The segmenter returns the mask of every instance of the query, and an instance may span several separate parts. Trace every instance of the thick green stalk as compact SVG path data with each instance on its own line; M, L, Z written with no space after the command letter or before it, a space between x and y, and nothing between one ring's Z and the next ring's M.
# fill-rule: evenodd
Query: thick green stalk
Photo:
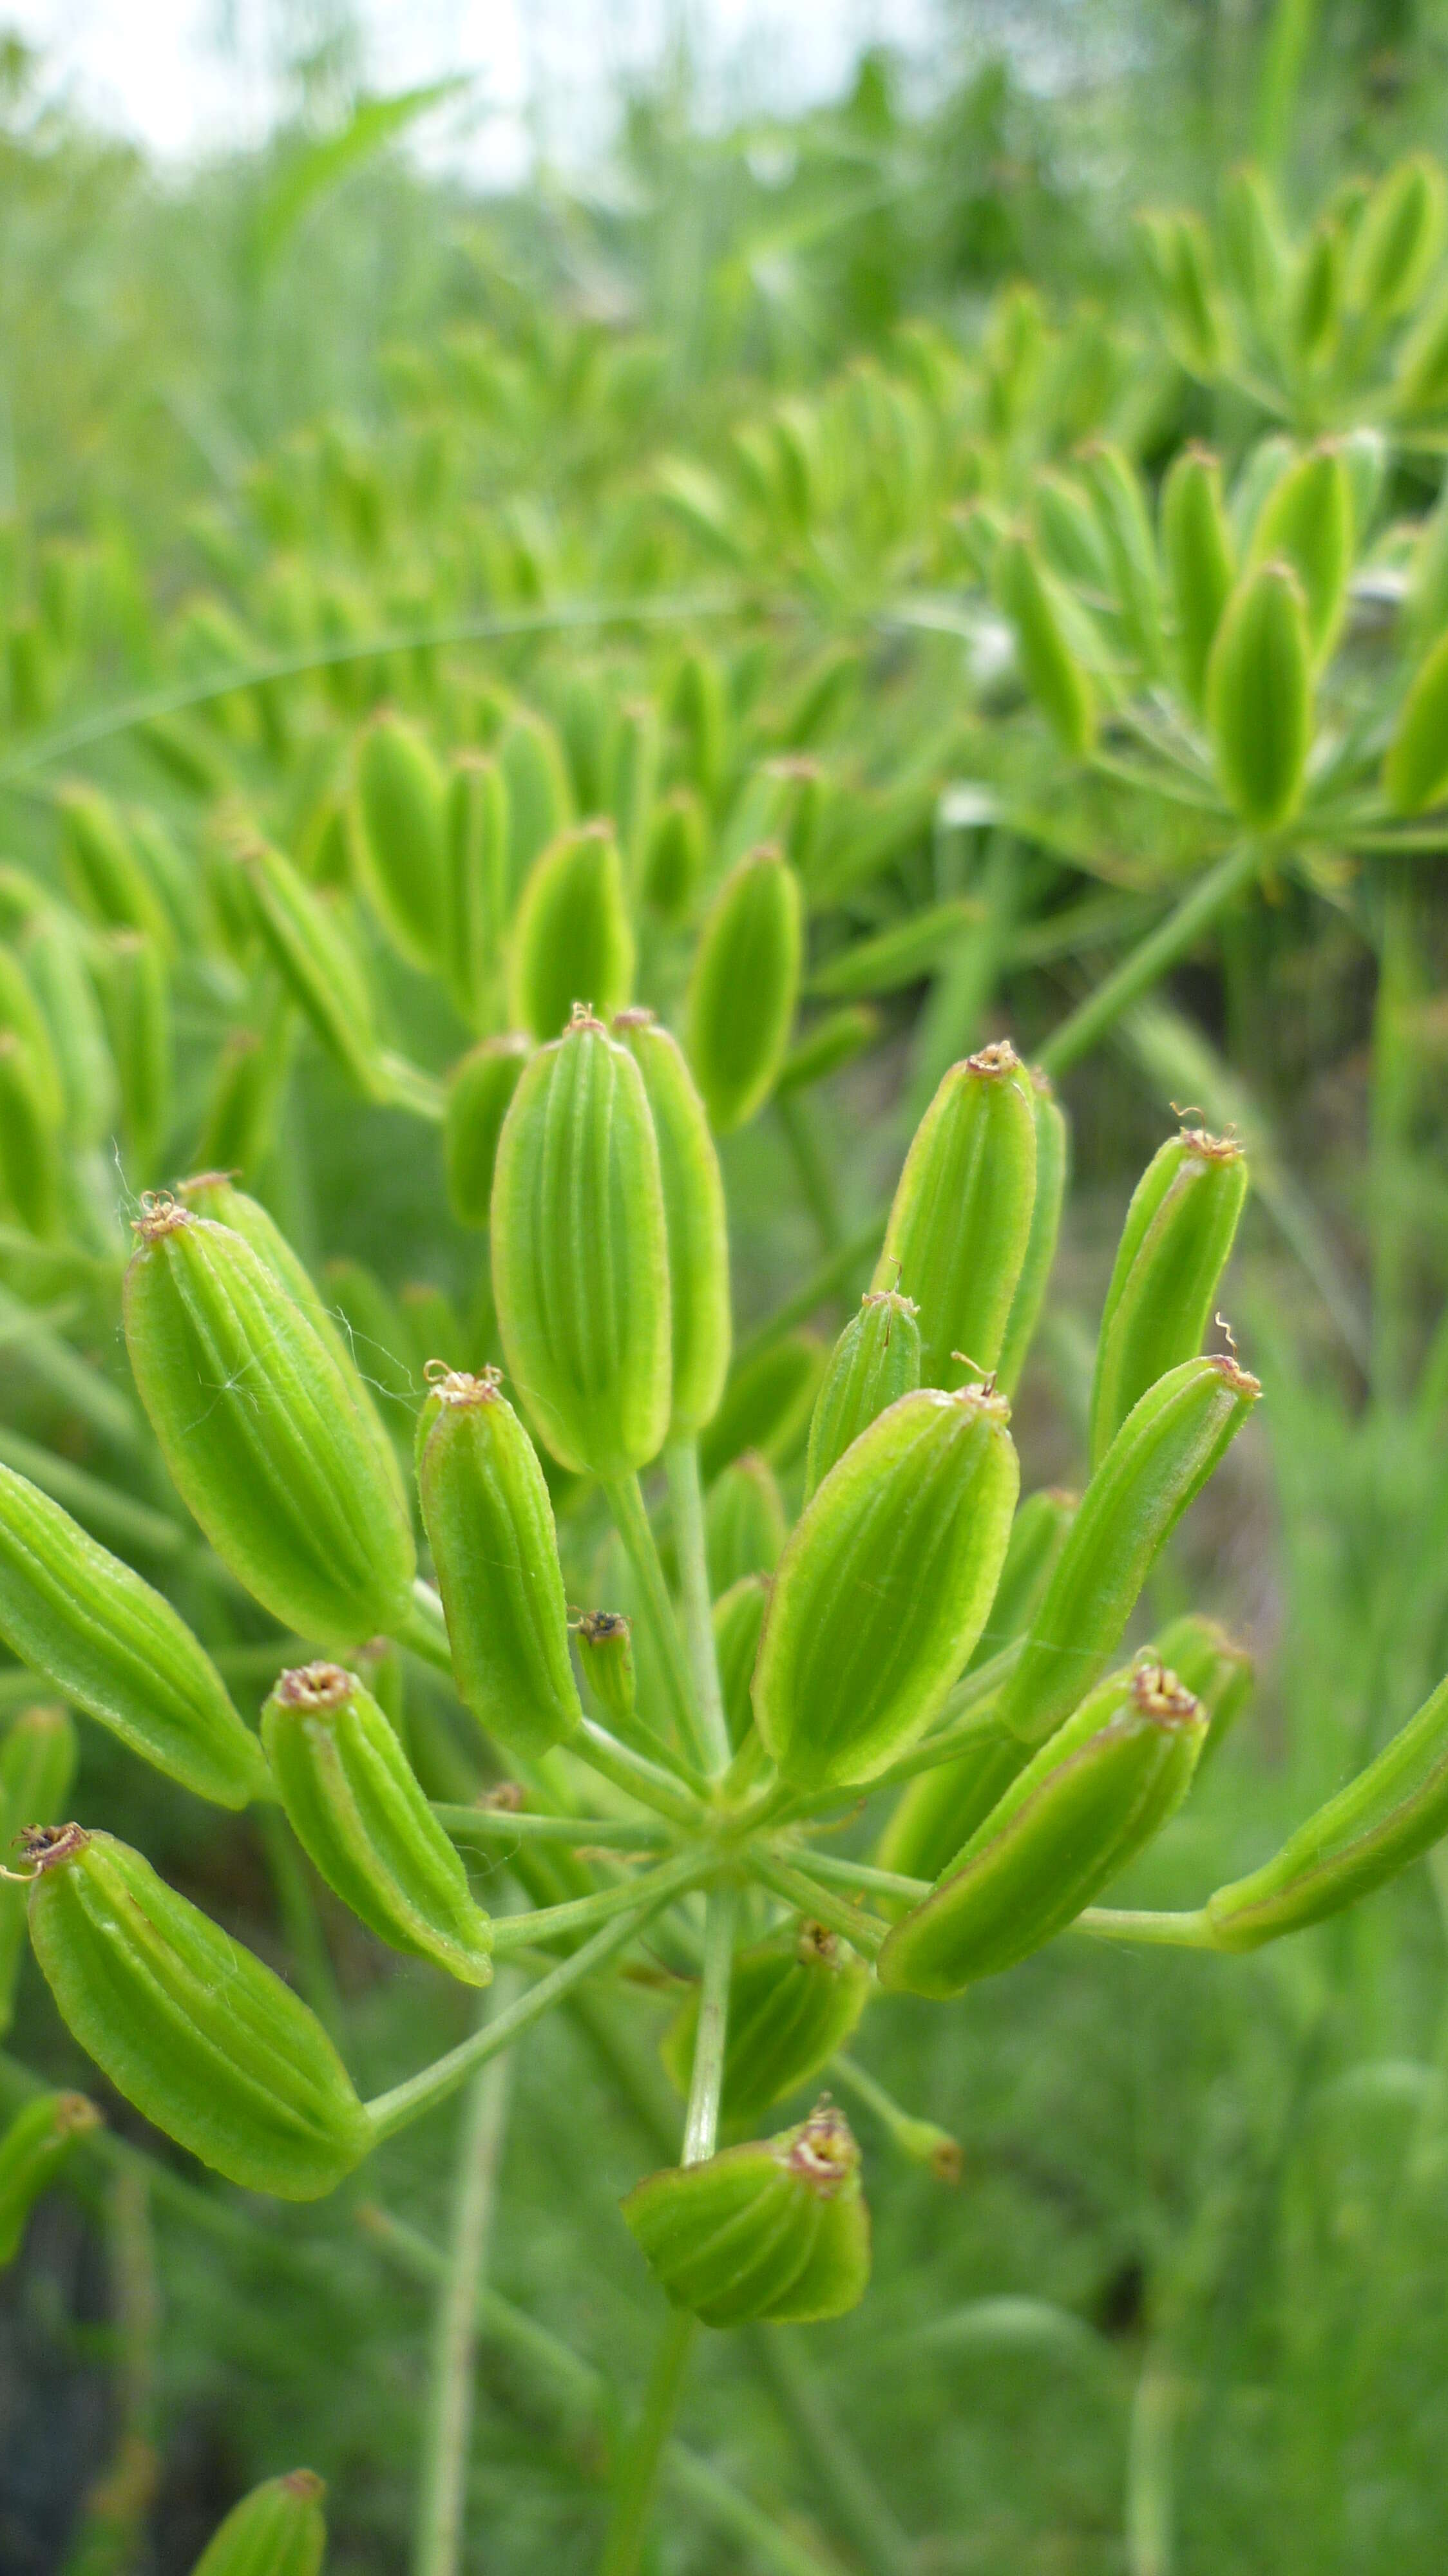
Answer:
M829 1855L808 1846L781 1856L789 1863L826 1883L901 1900L910 1905L919 1904L930 1892L932 1883L881 1869L850 1858Z
M821 1922L842 1936L865 1957L875 1958L890 1929L883 1921L839 1900L802 1868L790 1867L761 1852L751 1851L747 1859L752 1876L788 1905Z
M650 1903L667 1901L698 1882L711 1865L688 1853L642 1876L551 1907L501 1917L492 1924L493 1956L501 1958L511 1951L581 1931L587 1931Z
M707 1902L699 2011L681 2160L685 2166L708 2160L716 2147L727 2035L729 1998L737 1908L737 1890L724 1882L711 1889Z
M1211 1950L1218 1948L1205 1911L1183 1912L1094 1908L1086 1908L1071 1924L1068 1929L1102 1939Z
M435 1803L432 1810L448 1837L461 1848L478 1847L489 1851L498 1843L515 1846L532 1843L560 1844L581 1850L614 1849L641 1851L667 1849L669 1837L664 1825L616 1818L562 1816L459 1804Z
M665 1453L689 1654L709 1769L717 1777L727 1771L733 1756L719 1677L709 1585L703 1500L697 1442L692 1438L672 1443Z
M697 2320L685 2311L671 2311L661 2331L640 2412L620 2459L607 2532L599 2564L599 2576L637 2576L647 2525L653 2505L663 2454L671 2433L698 2327Z
M1086 1054L1106 1032L1185 953L1255 875L1260 864L1259 846L1249 839L1234 846L1199 879L1180 903L1065 1020L1040 1052L1041 1067L1054 1079Z
M651 1525L637 1475L604 1485L610 1512L641 1591L644 1620L659 1656L673 1718L682 1743L707 1767L711 1751L695 1701L691 1678Z
M570 1750L612 1784L675 1823L687 1827L698 1827L702 1811L699 1797L685 1781L623 1743L587 1717L577 1735L570 1741ZM699 1791L707 1785L698 1778Z

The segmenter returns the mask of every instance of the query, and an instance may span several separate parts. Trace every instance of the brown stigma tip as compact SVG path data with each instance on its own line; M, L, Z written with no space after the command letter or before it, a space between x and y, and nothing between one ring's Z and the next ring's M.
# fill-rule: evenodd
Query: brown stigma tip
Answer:
M1259 1399L1262 1393L1261 1380L1240 1365L1234 1356L1213 1355L1213 1364L1227 1385L1250 1401Z
M104 2116L96 2104L83 2094L76 2092L66 2092L58 2097L53 2115L56 2132L62 2136L79 2136L104 2124Z
M515 1814L521 1812L526 1804L526 1792L522 1783L505 1779L480 1794L475 1803L484 1812Z
M581 1638L592 1645L622 1634L626 1636L630 1633L630 1621L623 1614L601 1610L586 1614L580 1621L578 1631Z
M1019 1069L1022 1062L1008 1038L991 1043L965 1060L966 1070L977 1075L991 1077L1007 1075Z
M280 1706L305 1710L329 1709L342 1705L356 1686L355 1676L334 1663L318 1661L303 1667L284 1670L275 1686L274 1698Z
M945 1400L987 1413L994 1419L1007 1423L1012 1415L1009 1401L999 1389L995 1372L981 1369L980 1365L963 1352L952 1351L950 1358L962 1367L976 1372L976 1381L947 1394Z
M1132 1699L1138 1711L1164 1727L1186 1726L1196 1718L1200 1706L1197 1698L1181 1684L1175 1673L1164 1667L1158 1659L1148 1654L1133 1672L1131 1680Z
M919 1312L918 1304L896 1287L866 1291L860 1300L863 1307L887 1306L894 1312L916 1316Z
M485 1404L498 1398L501 1387L501 1370L490 1364L478 1373L459 1372L441 1359L434 1358L425 1363L423 1374L430 1391L445 1405L460 1407Z
M803 2124L793 2133L786 2133L787 2143L783 2161L819 2198L832 2199L856 2174L860 2160L859 2149L844 2115L824 2096Z
M607 1036L606 1026L595 1014L591 1001L575 1000L572 1005L569 1020L564 1032L564 1036L589 1035L595 1034Z
M796 1955L801 1964L807 1965L818 1961L832 1968L838 1967L841 1947L838 1936L826 1926L812 1918L805 1918L799 1923L796 1940Z
M75 1822L62 1825L31 1825L22 1827L17 1838L24 1858L32 1864L35 1876L40 1876L80 1854L89 1845L90 1834Z
M615 1031L651 1027L657 1024L656 1013L644 1006L634 1006L616 1013L612 1024Z
M1183 1127L1180 1133L1180 1143L1202 1160L1228 1164L1240 1159L1244 1149L1239 1139L1231 1129L1218 1137L1200 1126Z
M316 2473L308 2469L298 2469L283 2476L279 2481L280 2486L289 2494L304 2502L320 2501L327 2493L325 2481Z
M132 1230L146 1243L154 1242L193 1223L192 1213L179 1203L172 1192L143 1192L140 1201L140 1216L132 1222Z
M964 2172L964 2153L958 2141L944 2135L932 2148L929 2158L929 2167L936 2179L951 2187L957 2187L962 2180Z

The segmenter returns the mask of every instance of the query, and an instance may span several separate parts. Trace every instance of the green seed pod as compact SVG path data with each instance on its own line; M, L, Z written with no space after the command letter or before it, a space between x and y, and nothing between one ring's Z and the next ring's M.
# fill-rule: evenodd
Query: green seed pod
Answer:
M379 1090L376 1028L371 991L360 962L334 910L312 891L281 853L264 844L253 844L243 853L257 924L264 944L293 1000L297 1003L324 1049L365 1096L376 1097Z
M1288 301L1287 330L1289 345L1298 360L1313 368L1324 366L1335 351L1340 337L1344 291L1344 245L1340 226L1329 216L1319 218L1302 251Z
M1250 449L1232 485L1229 500L1229 524L1234 547L1239 560L1249 546L1258 518L1277 481L1292 467L1297 451L1292 440L1282 433L1273 433L1258 440Z
M1421 813L1440 801L1448 787L1448 636L1444 635L1419 666L1397 718L1384 762L1382 785L1393 812L1405 817Z
M682 787L675 790L654 810L641 863L640 888L642 899L667 926L677 926L687 917L705 871L708 853L708 827L702 803L694 788Z
M1221 194L1221 238L1226 276L1259 331L1270 340L1276 324L1286 283L1287 257L1277 207L1269 183L1258 169L1245 164L1228 173Z
M75 784L62 790L59 799L62 865L74 902L90 919L105 928L127 928L147 933L164 946L171 944L171 928L165 908L150 881L117 810L99 791Z
M58 1226L60 1195L59 1139L51 1114L46 1086L36 1070L35 1061L24 1041L8 1031L0 1034L0 1197L24 1230L43 1239L54 1235Z
M712 1621L721 1692L731 1744L737 1750L753 1726L752 1681L770 1588L767 1574L756 1572L743 1575L713 1600Z
M1225 365L1228 353L1225 329L1218 303L1210 239L1199 217L1184 211L1139 215L1138 229L1163 306L1168 334L1174 352L1190 373L1210 379Z
M435 971L443 961L444 885L444 791L442 778L428 745L416 727L390 711L382 711L365 727L356 752L356 790L360 829L356 840L364 885L378 919L400 954L421 969Z
M323 2481L308 2470L297 2470L258 2486L234 2507L210 2540L191 2576L320 2576L327 2541L322 2506L326 2491Z
M622 2204L623 2216L670 2303L719 2328L759 2320L805 2322L840 2316L858 2303L868 2282L870 2255L869 2216L860 2187L858 2148L841 2113L821 2104L807 2121L769 2140L729 2148L694 2166L664 2169L641 2182Z
M500 1133L524 1066L532 1050L530 1041L521 1034L512 1033L483 1040L457 1061L449 1077L445 1102L443 1136L444 1163L449 1203L460 1223L484 1231L490 1223L492 1190Z
M1444 1682L1359 1776L1304 1823L1261 1869L1213 1894L1205 1910L1215 1946L1243 1951L1322 1920L1352 1904L1395 1875L1448 1832L1448 1682Z
M1417 301L1441 249L1448 192L1440 165L1424 153L1402 160L1380 180L1368 200L1356 228L1347 265L1346 292L1349 308L1383 324L1409 311Z
M736 1954L732 1968L720 2113L729 2125L751 2125L781 2099L812 2081L852 2036L864 2010L871 1982L868 1968L821 1924L802 1920L792 1932ZM699 1999L696 1989L690 1993L660 2044L665 2067L680 2094L688 2093L698 2025Z
M509 863L509 819L506 782L498 760L464 752L454 760L448 780L443 815L442 850L443 877L441 966L459 1015L475 1027L487 1027L494 1003L510 906Z
M296 2201L317 2198L334 2189L369 2150L372 2126L322 2025L275 1973L160 1879L141 1855L108 1835L71 1826L29 1838L36 1875L29 1897L31 1944L66 2028L122 2095L160 2130L241 2187Z
M670 695L668 713L678 737L684 773L706 803L715 801L723 785L728 759L729 709L726 680L717 659L697 646L687 649L680 659Z
M435 1819L388 1719L356 1675L328 1662L284 1672L262 1710L262 1737L288 1820L323 1880L359 1919L395 1950L427 1960L464 1982L479 1987L491 1981L491 1927L472 1899L462 1861Z
M234 1809L270 1792L261 1751L233 1707L215 1667L170 1603L84 1531L59 1505L12 1471L0 1466L0 1635L21 1662L47 1680L63 1697L108 1727L132 1751L200 1796Z
M898 1398L919 1388L921 1380L921 1340L914 1302L891 1289L867 1291L859 1310L834 1346L816 1397L809 1438L805 1483L806 1501L859 1434Z
M581 998L605 1020L630 999L636 963L619 851L607 823L589 823L560 837L537 858L524 885L513 933L509 978L509 1019L541 1041L554 1038L566 1027L573 1004Z
M1393 407L1399 417L1415 423L1439 414L1448 400L1448 297L1438 294L1404 342L1395 365Z
M1105 597L1111 586L1111 564L1098 518L1079 483L1049 469L1038 474L1032 484L1033 515L1041 552L1050 571L1069 586L1080 586Z
M1185 1129L1161 1146L1132 1196L1103 1310L1091 1399L1089 1453L1094 1471L1137 1401L1158 1379L1200 1350L1249 1186L1246 1158L1235 1138L1214 1138L1201 1129Z
M974 1648L989 1610L1007 1547L1020 1476L1005 1403L988 1383L950 1395L927 1389L901 1398L857 1439L819 1487L788 1543L777 1571L752 1691L759 1734L785 1777L807 1788L842 1786L872 1778L926 1731Z
M775 1098L783 1099L826 1080L875 1042L884 1024L879 1010L870 1003L851 1003L816 1020L786 1056L775 1086Z
M721 1134L745 1124L765 1104L786 1055L799 986L802 942L802 899L798 878L776 849L766 845L738 860L717 893L700 935L686 1001L686 1049L713 1128Z
M499 1390L496 1371L478 1377L432 1368L432 1390L419 1423L418 1478L424 1519L446 1617L454 1673L460 1695L488 1732L533 1758L570 1736L582 1717L569 1654L566 1605L552 1511L539 1460L519 1418Z
M1208 661L1235 578L1235 550L1223 497L1220 462L1209 450L1193 444L1179 453L1165 478L1161 500L1161 549L1176 633L1177 654L1182 683L1191 706L1198 711L1203 705Z
M6 2268L18 2254L30 2212L84 2135L101 2125L102 2115L93 2103L80 2093L46 2093L27 2103L0 2136L0 2269Z
M1163 661L1160 603L1160 576L1154 536L1141 480L1119 448L1097 441L1081 451L1080 466L1101 532L1111 572L1111 590L1126 636L1148 676L1158 673Z
M409 1612L416 1559L397 1461L354 1369L253 1248L238 1234L162 1199L136 1225L139 1242L126 1276L123 1301L126 1338L137 1385L173 1481L219 1555L279 1623L324 1644L342 1646L395 1628Z
M701 1472L710 1484L730 1462L748 1452L758 1451L779 1467L787 1466L806 1442L809 1422L827 1355L813 1333L797 1332L782 1336L732 1368L720 1407L700 1441Z
M1031 1083L1012 1047L1003 1040L947 1070L914 1136L894 1197L873 1285L899 1286L917 1301L921 1322L923 1383L929 1387L959 1383L963 1365L989 1372L997 1367L1030 1242L1036 1185L1036 1119Z
M1029 1073L1036 1144L1035 1181L1028 1238L997 1366L997 1380L1006 1396L1013 1398L1033 1342L1055 1260L1069 1167L1070 1130L1048 1077L1036 1066Z
M207 1171L178 1182L174 1197L190 1214L219 1224L242 1236L325 1338L330 1338L346 1362L351 1358L346 1335L339 1331L335 1312L324 1301L310 1273L262 1203L239 1189L231 1172Z
M542 716L519 710L495 747L507 788L509 823L509 896L514 903L536 859L572 822L574 809L563 752L555 731Z
M1351 478L1339 443L1326 441L1294 463L1276 482L1262 507L1252 539L1250 565L1275 559L1289 565L1300 583L1306 608L1308 638L1318 664L1329 656L1341 630L1354 554L1354 510Z
M1015 631L1017 649L1026 685L1066 750L1076 758L1086 757L1094 743L1097 726L1096 695L1090 675L1068 642L1057 591L1027 538L1007 533L996 547L992 570L996 594Z
M1228 1358L1189 1359L1150 1386L1125 1420L1090 1482L999 1709L1003 1722L1031 1746L1045 1741L1094 1686L1118 1644L1151 1565L1171 1532L1218 1464L1260 1396L1260 1383Z
M671 1437L692 1437L717 1414L728 1373L731 1337L728 1229L722 1178L704 1107L677 1042L647 1011L629 1011L614 1020L614 1034L628 1049L642 1073L658 1148L668 1243L672 1364Z
M195 1152L198 1164L255 1175L262 1169L275 1144L279 1117L292 1065L297 1020L289 999L283 996L264 1035L251 1028L236 1029L227 1038L216 1062L212 1085Z
M1263 562L1243 578L1224 614L1208 667L1206 709L1221 781L1229 802L1250 826L1268 830L1288 822L1299 805L1313 724L1312 661L1305 600L1298 578L1285 561Z
M97 995L83 952L83 934L79 922L48 905L31 916L22 935L23 961L27 976L43 1012L61 1088L64 1129L71 1144L82 1151L94 1148L109 1136L117 1108L116 1072Z
M11 721L18 727L40 724L50 712L55 692L54 668L46 639L35 618L25 617L12 621L6 636L6 674Z
M155 1180L172 1119L174 1071L169 969L158 943L135 931L113 932L107 943L102 989L119 1089L123 1139L132 1164L131 1178L134 1185L148 1185Z
M65 1113L65 1089L49 1023L20 960L10 948L0 946L0 1033L17 1039L27 1058L38 1105L48 1128L59 1129Z
M26 1824L57 1824L68 1803L77 1760L76 1731L66 1709L58 1705L37 1705L20 1711L0 1743L0 1860L15 1847ZM25 1887L18 1878L0 1879L0 2036L10 2028L22 1953L25 1946Z
M1189 1791L1207 1725L1194 1697L1158 1665L1144 1664L1099 1686L1015 1778L930 1897L894 1927L877 1961L880 1983L888 1990L948 1998L981 1977L998 1973L1057 1936L1163 1827Z
M560 1465L607 1480L631 1474L658 1454L667 1430L672 1393L667 1231L658 1149L644 1081L631 1054L586 1012L577 1012L562 1038L539 1049L524 1069L500 1137L493 1195L492 1255L496 1306L506 1363L541 1438Z
M1161 1630L1151 1643L1150 1657L1166 1666L1198 1700L1207 1723L1207 1733L1200 1760L1202 1766L1217 1756L1249 1697L1255 1677L1252 1657L1217 1623L1196 1613L1187 1613Z
M788 1519L778 1483L768 1461L756 1452L746 1452L722 1471L710 1488L706 1506L706 1547L711 1595L717 1598L748 1575L773 1572L788 1538Z
M661 751L658 714L650 700L634 698L623 705L615 739L608 803L630 885L639 885L657 800Z
M633 1739L637 1706L637 1684L631 1624L625 1615L601 1610L585 1615L576 1631L579 1659L585 1680L609 1726L626 1740Z

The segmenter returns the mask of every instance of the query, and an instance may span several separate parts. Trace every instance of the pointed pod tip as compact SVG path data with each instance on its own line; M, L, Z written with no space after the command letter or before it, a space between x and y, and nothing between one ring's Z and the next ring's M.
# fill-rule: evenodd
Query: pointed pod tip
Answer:
M1212 1364L1226 1385L1249 1402L1256 1402L1262 1394L1261 1381L1238 1363L1233 1355L1212 1355Z
M1011 1074L1021 1069L1022 1061L1008 1038L993 1042L964 1060L965 1071L985 1077L999 1077Z
M318 1660L303 1667L284 1670L278 1679L273 1696L277 1705L286 1708L314 1711L339 1707L357 1687L356 1678L344 1668L331 1662Z
M1140 1714L1167 1729L1192 1725L1200 1713L1200 1702L1159 1659L1147 1654L1133 1670L1130 1687L1133 1704Z
M832 2199L854 2179L861 2163L860 2150L845 2116L824 2095L809 2116L795 2131L787 2132L779 2142L782 2163L820 2199Z
M289 2494L303 2502L319 2502L325 2497L327 2490L325 2481L316 2473L308 2469L298 2469L284 2475L277 2482Z
M458 1408L483 1405L500 1400L502 1373L497 1367L490 1365L476 1373L455 1370L447 1362L434 1358L425 1363L423 1374L430 1392L443 1405Z
M192 1213L169 1191L143 1193L140 1202L140 1216L132 1222L132 1230L143 1243L152 1243L194 1223Z
M61 1825L28 1825L21 1828L18 1838L23 1856L32 1865L34 1876L39 1877L65 1862L78 1856L90 1844L91 1834L74 1822Z
M104 2114L90 2098L78 2092L64 2092L56 2098L53 2115L56 2135L78 2137L104 2125Z
M1242 1142L1230 1128L1221 1136L1213 1135L1203 1127L1191 1127L1184 1125L1180 1131L1179 1142L1194 1155L1203 1160L1225 1164L1241 1160L1244 1152Z

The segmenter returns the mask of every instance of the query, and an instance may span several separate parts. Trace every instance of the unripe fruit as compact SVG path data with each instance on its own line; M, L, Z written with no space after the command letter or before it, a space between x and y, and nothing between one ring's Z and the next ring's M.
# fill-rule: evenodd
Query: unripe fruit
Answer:
M543 717L521 710L511 721L495 748L506 786L509 820L509 857L508 876L510 904L515 903L528 874L538 856L573 820L573 805L564 758L556 733Z
M172 935L166 912L139 859L131 837L114 805L97 790L75 784L62 790L59 799L63 869L76 906L101 927L138 929L168 944Z
M356 781L360 829L358 845L366 890L381 923L401 955L420 968L435 971L441 962L444 909L444 789L437 765L418 728L392 712L382 712L365 728L357 752Z
M281 853L263 844L252 844L243 855L258 930L282 980L325 1050L364 1096L375 1097L379 1092L378 1051L372 994L365 974L335 912L309 888Z
M487 1028L493 1011L510 905L508 870L509 821L506 784L498 761L467 752L454 759L443 805L441 969L459 1014L473 1026Z
M560 837L536 859L524 886L513 931L509 983L511 1021L540 1040L555 1039L567 1025L573 1004L581 998L604 1020L628 1003L633 985L635 950L618 848L607 823L591 823Z
M498 1144L503 1124L532 1045L521 1033L486 1038L457 1061L449 1077L444 1108L443 1149L449 1204L460 1222L479 1231L488 1228L491 1216L491 1200Z
M675 790L654 812L642 858L640 889L643 900L667 926L675 926L686 918L703 877L708 853L708 828L703 808L696 792L686 786Z
M76 1730L64 1706L39 1705L20 1711L0 1743L0 1861L12 1857L26 1825L59 1823L68 1803L77 1760ZM25 1886L17 1877L0 1878L0 2036L10 2027L22 1954L25 1946Z
M696 952L686 1003L686 1051L715 1132L724 1133L745 1124L767 1100L787 1051L799 985L802 945L802 901L798 878L776 849L765 845L739 860L721 886L704 924Z
M0 1034L0 1198L23 1229L43 1240L55 1234L59 1222L61 1173L58 1135L46 1086L24 1041L9 1031Z
M948 1070L913 1138L892 1205L873 1285L898 1288L917 1303L922 1343L922 1382L927 1386L957 1385L968 1368L989 1372L997 1367L1030 1243L1036 1184L1036 1122L1031 1082L1009 1042L997 1042Z
M1224 614L1208 665L1206 706L1222 784L1229 801L1248 826L1266 830L1289 821L1300 801L1313 720L1311 654L1305 601L1299 581L1288 564L1271 559L1245 575Z
M1275 558L1290 565L1302 586L1310 645L1319 664L1329 656L1340 631L1354 554L1354 511L1350 476L1341 445L1326 441L1294 463L1276 482L1261 510L1252 539L1251 561L1259 564Z
M1082 758L1093 748L1097 727L1096 695L1089 672L1068 643L1056 589L1028 540L1017 535L1004 536L995 552L993 571L996 594L1015 631L1017 650L1027 685L1066 751Z
M805 1484L806 1502L861 1431L901 1396L915 1391L921 1383L921 1339L914 1302L889 1288L869 1291L832 1351L815 1403L808 1444Z
M119 1091L123 1139L133 1186L149 1186L157 1177L172 1117L174 1064L169 973L164 952L155 941L136 931L113 932L106 945L101 986Z
M1248 1165L1237 1141L1191 1128L1168 1140L1159 1150L1132 1196L1102 1314L1091 1402L1090 1455L1093 1468L1099 1463L1126 1417L1151 1385L1199 1350L1232 1245L1248 1187Z
M1198 1699L1207 1722L1207 1734L1200 1759L1203 1766L1217 1756L1250 1694L1255 1677L1252 1657L1217 1623L1197 1613L1187 1613L1160 1631L1152 1642L1150 1652Z
M1209 450L1194 445L1184 449L1172 463L1161 492L1161 547L1176 630L1178 662L1187 699L1196 710L1202 706L1210 654L1235 578L1235 551L1223 498L1220 462Z
M579 1660L585 1681L611 1730L627 1739L632 1738L637 1710L637 1684L631 1623L626 1616L609 1610L585 1614L576 1631Z
M46 2093L26 2104L0 2137L0 2270L8 2266L17 2255L33 2205L61 2169L81 2137L101 2124L101 2113L83 2094L73 2093Z
M745 1573L713 1601L712 1616L716 1660L730 1743L737 1749L753 1726L752 1681L770 1588L768 1576L762 1573Z
M623 2215L669 2302L720 2328L757 2320L804 2322L838 2316L858 2303L868 2282L870 2253L868 2212L860 2190L858 2148L841 2113L822 2105L803 2123L767 2141L732 2147L694 2166L665 2169L640 2183L623 2203Z
M116 1074L97 994L86 964L84 934L74 918L48 906L32 915L22 938L23 964L44 1016L60 1080L65 1130L72 1144L82 1150L95 1147L109 1135L116 1108Z
M863 2012L870 1988L870 1970L825 1927L806 1920L787 1933L737 1954L732 1967L720 2114L726 2123L751 2125L777 2101L808 2083L851 2038ZM664 2062L679 2092L688 2093L698 2024L699 1998L695 1991L685 2001L661 2043Z
M1420 665L1396 720L1384 762L1383 783L1389 805L1398 816L1414 816L1439 802L1448 788L1448 637L1445 633Z
M706 1546L711 1595L718 1597L747 1575L772 1573L787 1542L789 1522L779 1484L767 1460L756 1452L746 1452L722 1471L710 1488L706 1508Z
M1441 168L1425 153L1403 159L1377 183L1356 227L1347 272L1347 295L1350 306L1382 323L1412 309L1439 252L1444 233L1445 185Z
M647 1011L628 1011L616 1018L613 1031L638 1064L648 1099L658 1149L668 1245L672 1367L671 1437L692 1437L717 1414L729 1367L731 1332L728 1229L722 1178L705 1111L678 1043Z
M1119 448L1095 440L1081 452L1080 465L1104 543L1111 574L1111 588L1127 640L1147 675L1157 674L1163 661L1158 567L1154 535L1140 478Z
M304 2468L268 2481L243 2498L221 2524L194 2567L191 2576L320 2576L327 2539L321 2504L327 2491L322 2480Z
M1034 1185L1029 1232L997 1365L997 1380L1007 1397L1013 1398L1032 1345L1054 1265L1070 1160L1070 1133L1066 1117L1057 1101L1050 1080L1039 1067L1028 1070L1036 1144Z

